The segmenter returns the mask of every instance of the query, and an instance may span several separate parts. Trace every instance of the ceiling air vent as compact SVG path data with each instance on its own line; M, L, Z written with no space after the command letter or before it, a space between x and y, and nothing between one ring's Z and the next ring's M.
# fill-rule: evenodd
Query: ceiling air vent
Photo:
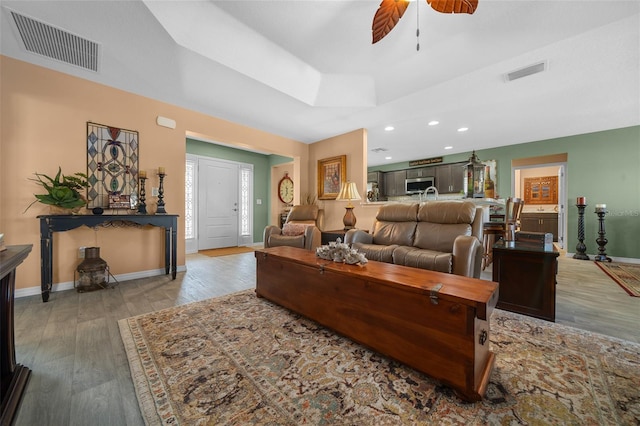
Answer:
M52 26L17 13L12 11L11 13L23 43L27 51L89 70L98 72L99 44L70 33L66 31Z
M547 61L543 61L538 63L510 72L504 75L505 81L507 82L545 71L547 67Z
M377 153L389 151L388 150L387 148L374 148L372 149L371 150L371 151Z

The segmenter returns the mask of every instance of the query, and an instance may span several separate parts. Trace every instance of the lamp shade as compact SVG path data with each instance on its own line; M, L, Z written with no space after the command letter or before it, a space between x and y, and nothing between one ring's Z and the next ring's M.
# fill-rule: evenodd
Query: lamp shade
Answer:
M355 182L343 182L340 191L335 200L348 200L346 201L355 200L360 200L361 198L356 186Z

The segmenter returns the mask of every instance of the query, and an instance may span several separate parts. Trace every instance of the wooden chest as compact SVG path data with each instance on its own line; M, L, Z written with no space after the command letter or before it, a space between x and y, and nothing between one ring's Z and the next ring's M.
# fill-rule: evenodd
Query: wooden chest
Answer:
M406 364L452 387L461 398L470 401L480 400L485 393L494 362L494 354L489 349L490 326L489 318L498 298L498 283L448 274L372 261L363 266L336 263L318 258L314 252L290 247L275 247L256 251L257 269L256 294L305 316L383 354Z

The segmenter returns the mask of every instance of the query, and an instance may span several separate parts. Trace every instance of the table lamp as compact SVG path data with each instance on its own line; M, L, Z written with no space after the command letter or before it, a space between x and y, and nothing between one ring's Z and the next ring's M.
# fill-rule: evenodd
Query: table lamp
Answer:
M346 207L346 212L343 220L344 226L345 224L344 230L354 229L356 222L356 218L353 212L354 207L351 203L351 200L360 200L361 198L358 192L355 182L351 182L347 181L342 183L339 193L335 200L347 200L348 204Z

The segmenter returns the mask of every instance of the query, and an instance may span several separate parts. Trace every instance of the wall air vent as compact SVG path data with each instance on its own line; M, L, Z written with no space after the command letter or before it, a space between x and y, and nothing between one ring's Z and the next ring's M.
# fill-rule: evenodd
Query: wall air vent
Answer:
M504 78L506 82L508 82L531 75L545 71L547 68L547 61L543 61L505 74L504 73Z
M66 31L11 11L12 16L25 48L27 51L89 70L98 72L99 44L70 33Z

